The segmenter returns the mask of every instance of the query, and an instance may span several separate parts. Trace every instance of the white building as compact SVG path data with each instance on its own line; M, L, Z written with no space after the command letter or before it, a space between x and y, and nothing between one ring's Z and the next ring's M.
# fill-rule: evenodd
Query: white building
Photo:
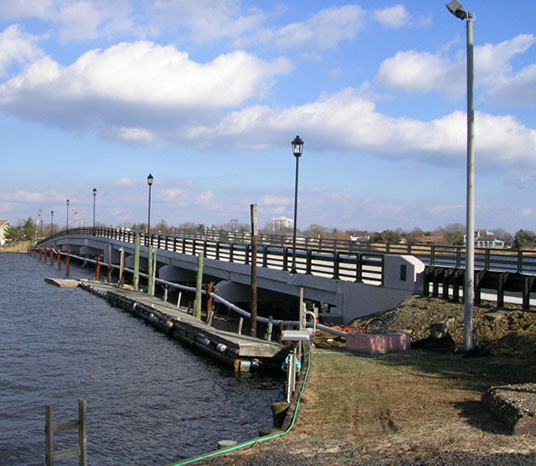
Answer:
M6 241L5 236L7 227L11 224L10 223L8 220L0 220L0 246L2 246L4 245Z
M272 218L272 231L276 232L284 230L293 228L293 220L282 216L283 217L278 217Z

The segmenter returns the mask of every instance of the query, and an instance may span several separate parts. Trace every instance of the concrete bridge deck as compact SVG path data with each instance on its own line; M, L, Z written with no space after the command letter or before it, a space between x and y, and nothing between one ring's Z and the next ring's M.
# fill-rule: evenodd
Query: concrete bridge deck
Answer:
M422 290L422 274L425 264L412 256L364 253L319 252L313 250L297 251L297 273L289 272L293 249L286 247L264 245L258 248L257 259L257 283L260 290L260 299L275 300L282 296L297 298L302 287L305 300L327 304L334 316L338 315L345 324L357 317L382 311L396 307L406 296ZM251 245L173 237L160 237L152 244L157 250L157 277L164 280L179 283L193 283L197 274L197 255L203 252L205 281L216 282L217 294L234 303L248 303L250 298ZM124 250L126 268L134 265L134 234L118 235L116 229L78 229L59 234L40 243L42 247L53 247L90 258L99 257L105 263L119 264L120 250ZM141 251L141 267L147 268L148 246L142 246Z

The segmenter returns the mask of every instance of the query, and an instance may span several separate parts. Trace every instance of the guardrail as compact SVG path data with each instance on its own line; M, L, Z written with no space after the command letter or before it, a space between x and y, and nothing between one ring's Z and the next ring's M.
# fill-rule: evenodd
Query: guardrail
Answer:
M383 287L384 277L384 254L363 252L323 251L312 249L296 248L296 272L300 273L349 281L354 281ZM160 249L191 255L197 255L202 251L205 258L250 265L252 248L251 244L240 242L229 242L155 234L148 235L140 234L142 244L155 246ZM292 265L293 253L292 247L266 244L260 244L257 248L257 265L278 270L289 271ZM107 238L134 244L136 233L125 229L99 228L79 228L61 231L46 239L46 241L65 235L89 235Z
M360 254L391 254L412 255L420 259L427 265L434 265L461 268L465 268L465 247L455 246L420 244L402 244L362 241L341 240L330 238L320 238L296 237L297 252L311 250L318 254L322 252ZM486 248L475 248L475 270L491 270L503 272L512 272L536 275L536 251ZM206 241L230 244L251 244L251 235L247 232L232 232L208 229L206 231L175 229L172 235L151 234L151 245L163 237ZM83 228L68 231L79 231L84 230L88 235L94 232L99 236L103 236L130 241L135 233L127 229L121 228ZM265 234L259 234L258 239L258 245L286 248L292 248L292 237L288 236ZM142 239L147 235L141 233Z

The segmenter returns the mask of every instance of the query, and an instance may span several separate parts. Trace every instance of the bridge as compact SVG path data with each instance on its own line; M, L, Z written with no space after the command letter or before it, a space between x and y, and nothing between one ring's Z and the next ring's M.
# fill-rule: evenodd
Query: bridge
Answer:
M289 244L281 242L272 245L262 238L257 250L257 285L259 289L259 303L286 300L296 301L302 288L304 300L314 303L318 307L329 311L322 317L347 323L358 317L394 308L407 296L422 291L424 263L412 255L381 253L370 251L332 250L301 246L296 248L296 273L290 272L294 252ZM148 247L154 247L157 251L157 277L168 282L194 283L197 270L197 257L202 251L204 258L204 281L216 283L217 294L228 301L235 303L249 303L252 248L246 236L237 242L235 238L198 238L185 235L151 235L139 234L142 246L140 252L141 268L148 268ZM119 264L121 248L125 255L125 267L132 267L134 263L136 233L122 228L78 228L62 231L40 242L40 246L49 246L90 258L100 257L104 263Z

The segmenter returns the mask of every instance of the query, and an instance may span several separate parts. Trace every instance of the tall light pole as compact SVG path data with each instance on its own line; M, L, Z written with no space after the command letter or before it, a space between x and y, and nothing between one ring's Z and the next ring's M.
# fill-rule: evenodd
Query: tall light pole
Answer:
M97 189L95 188L94 187L92 191L93 197L93 230L95 227L95 220L96 202L96 197Z
M50 231L50 235L54 234L53 233L53 220L54 212L55 211L51 210L51 218Z
M467 181L466 214L466 257L464 299L464 350L469 351L473 346L473 319L474 297L474 253L475 209L475 163L474 140L474 59L473 52L474 40L473 33L475 16L473 12L467 12L458 0L454 0L446 5L450 13L462 20L466 20L467 26Z
M150 243L148 243L150 235L150 223L151 203L151 189L154 179L154 178L150 173L147 178L148 190L148 212L147 233L147 241L146 239L147 245Z
M296 244L297 222L297 215L298 193L299 160L303 151L303 147L304 143L298 135L291 143L296 162L295 185L294 212L293 237L293 260L291 269L291 273L297 273L296 264Z
M68 198L66 201L66 230L68 230L69 220L69 206L70 202Z

